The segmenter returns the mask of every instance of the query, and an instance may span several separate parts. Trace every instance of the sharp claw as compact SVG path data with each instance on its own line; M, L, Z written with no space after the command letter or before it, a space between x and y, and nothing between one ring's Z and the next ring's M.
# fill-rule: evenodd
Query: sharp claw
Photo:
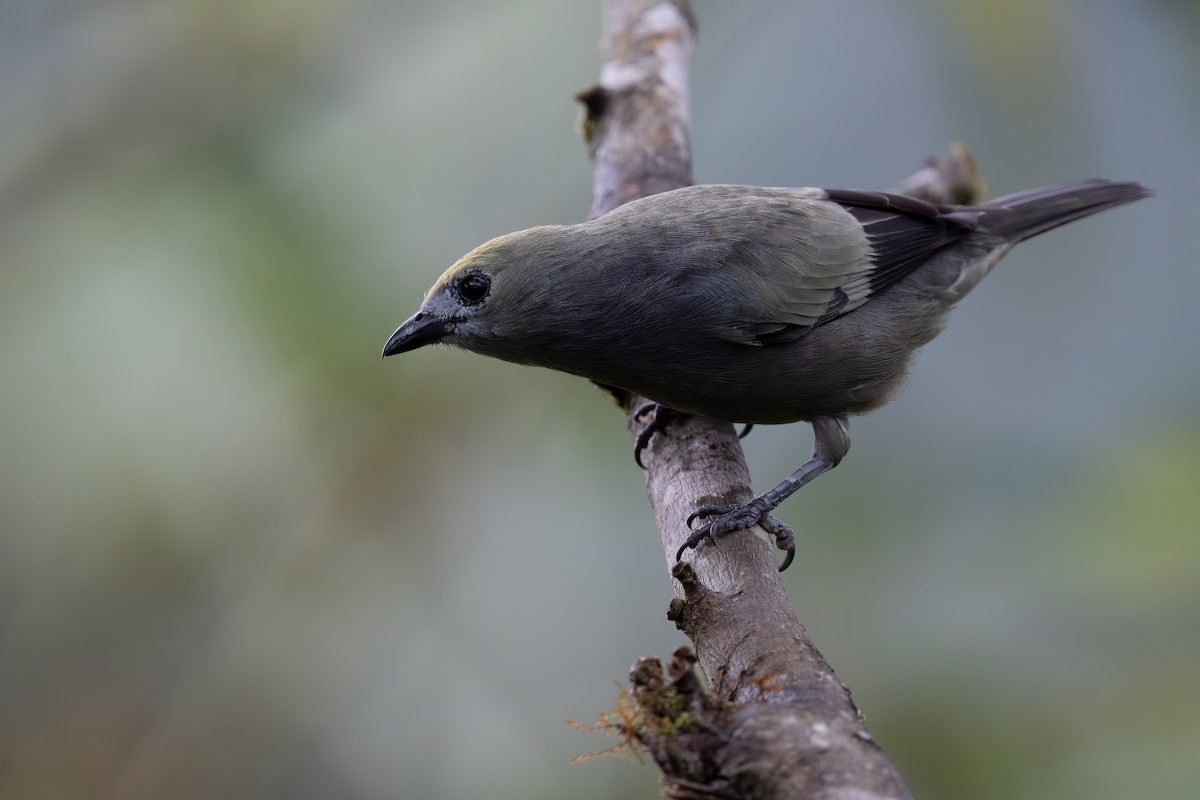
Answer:
M793 561L795 554L795 535L789 526L767 513L759 521L760 526L775 538L776 548L787 551L785 557L779 568L780 572L784 571Z
M791 564L795 556L796 549L794 544L788 548L784 559L778 568L779 572L785 571Z
M655 402L649 402L637 408L633 413L635 419L639 418L648 413L653 412L651 419L639 433L636 441L634 454L636 462L640 468L645 469L642 459L642 453L649 445L655 433L665 433L667 424L680 414Z
M640 432L635 444L634 456L636 464L642 469L646 469L642 459L642 453L649 444L655 431L652 423Z
M648 425L640 431L635 443L634 457L639 468L645 469L641 456L644 449L648 446L649 442L653 435L655 426L653 420ZM648 402L638 407L633 413L634 419L639 419L647 413L653 410L657 404L653 402Z
M718 540L713 525L709 524L693 532L680 548L678 549L676 558L677 562L681 560L684 552L689 549L697 549L700 543L707 539L712 543L713 547L718 547Z
M641 470L646 468L642 460L642 453L648 446L654 434L658 428L657 409L657 403L650 402L641 406L634 412L635 418L640 418L646 414L652 412L656 413L640 432L636 440L634 453L635 461Z
M754 427L754 423L745 423L741 431L738 435L738 439L744 439L750 432Z
M677 562L681 561L684 552L689 549L695 549L698 545L699 541L702 541L704 537L697 537L694 532L680 547L677 551L676 558Z

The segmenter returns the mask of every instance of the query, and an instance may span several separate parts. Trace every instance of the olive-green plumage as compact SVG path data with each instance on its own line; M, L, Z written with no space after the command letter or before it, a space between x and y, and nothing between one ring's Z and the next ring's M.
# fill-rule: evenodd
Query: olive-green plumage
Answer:
M633 392L678 412L750 424L813 420L822 469L800 478L800 484L838 463L849 443L845 418L883 405L899 386L912 353L942 330L947 313L1016 243L1070 221L1150 195L1138 184L1092 180L1025 191L979 206L942 206L882 193L726 186L695 186L640 199L584 224L533 228L493 239L460 259L429 290L420 309L387 341L385 356L437 341L513 362L549 367ZM733 509L697 532L700 539L756 523L778 525L767 513L796 488L802 469L749 506Z

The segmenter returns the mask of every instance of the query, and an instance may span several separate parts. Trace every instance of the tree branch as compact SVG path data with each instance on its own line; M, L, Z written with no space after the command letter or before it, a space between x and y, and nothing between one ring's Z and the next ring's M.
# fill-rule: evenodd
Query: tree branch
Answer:
M692 552L689 563L675 564L675 553L690 533L684 521L700 505L745 502L753 496L745 459L732 425L688 416L671 423L668 435L659 435L645 453L647 490L677 590L667 615L692 639L701 668L712 684L712 693L698 698L699 686L683 678L692 669L688 653L678 653L667 669L670 680L641 660L631 676L643 718L637 736L651 751L664 771L666 794L676 797L820 798L824 800L878 800L910 797L897 770L867 731L850 696L797 619L780 582L774 550L765 535L736 535ZM638 197L685 186L691 182L689 127L690 65L696 27L687 0L606 0L604 62L599 83L577 95L586 108L581 130L595 162L592 212L595 217ZM960 148L945 162L935 161L896 187L903 192L951 202L967 202L979 187L971 157ZM628 424L635 437L646 421L633 418L643 400L609 388L629 416Z

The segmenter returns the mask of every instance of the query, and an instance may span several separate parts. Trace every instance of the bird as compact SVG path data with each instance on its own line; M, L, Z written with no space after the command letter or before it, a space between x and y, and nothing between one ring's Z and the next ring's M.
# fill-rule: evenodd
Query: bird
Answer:
M494 238L461 257L434 282L415 313L397 328L383 347L384 358L437 343L512 362L559 370L651 400L652 419L637 439L636 458L673 415L695 415L749 425L810 422L815 436L810 459L776 485L745 503L700 507L685 520L691 534L675 555L758 524L787 552L779 571L793 562L795 533L771 513L802 486L839 464L850 448L849 418L878 409L898 392L914 352L941 332L953 307L1018 243L1085 217L1153 195L1140 183L1091 179L1029 189L976 205L945 205L885 192L699 184L647 196L582 223L535 227Z

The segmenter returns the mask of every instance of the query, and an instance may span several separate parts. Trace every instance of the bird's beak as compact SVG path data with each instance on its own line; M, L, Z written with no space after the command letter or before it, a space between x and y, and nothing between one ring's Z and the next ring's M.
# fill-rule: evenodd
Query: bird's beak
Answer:
M389 338L382 351L382 356L385 357L413 350L440 340L449 332L448 320L425 312L419 311L402 324Z

